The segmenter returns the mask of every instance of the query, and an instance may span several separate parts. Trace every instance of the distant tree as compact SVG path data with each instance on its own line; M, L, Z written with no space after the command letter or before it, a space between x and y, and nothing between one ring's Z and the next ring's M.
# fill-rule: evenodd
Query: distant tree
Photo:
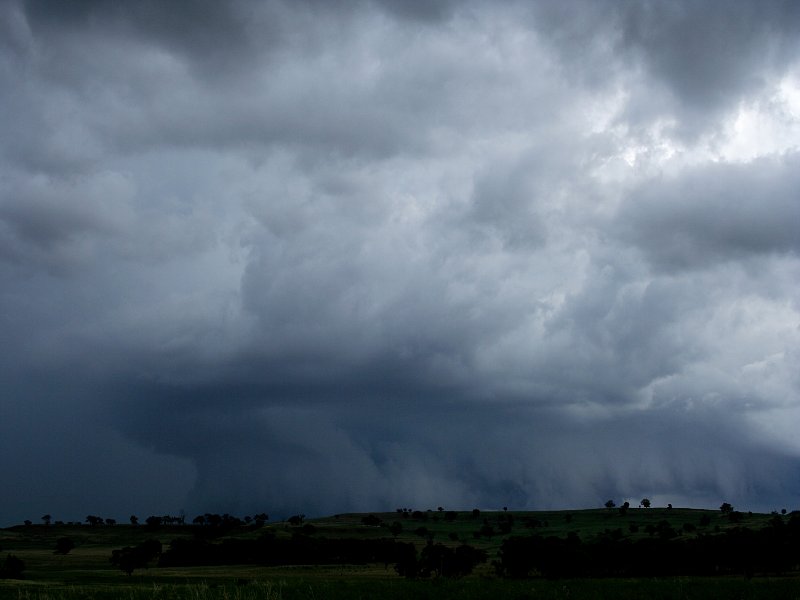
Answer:
M643 498L639 504L645 508L649 508L651 505L651 501L647 498Z
M438 506L437 509L438 512L443 512L444 510L445 509L441 506Z
M403 527L401 523L397 521L394 521L389 527L390 532L395 538L403 531Z
M305 516L306 515L292 515L288 520L289 523L294 526L298 526L302 524L304 520Z
M14 555L8 554L5 561L0 567L0 579L22 579L25 566L25 562Z
M731 511L731 512L727 514L727 517L730 522L735 523L740 523L743 519L744 514L738 511Z
M162 517L151 515L146 518L145 522L147 526L151 529L156 529L161 526L162 522Z
M719 509L723 514L728 514L732 512L733 512L733 507L730 503L726 502L723 502Z
M61 537L56 542L56 547L55 554L67 555L75 546L75 545L72 539L68 537Z
M158 540L150 539L134 547L125 547L121 549L113 550L110 562L130 576L135 569L146 568L150 562L154 560L162 551L162 545Z
M131 515L129 519L132 526L133 525L138 525L138 517L135 515Z
M630 502L626 501L618 508L620 514L624 516L627 512L630 506Z
M669 510L671 510L673 507L671 503L668 503L667 508Z
M104 519L101 517L93 515L88 515L85 520L89 525L94 526L101 525L104 523Z
M786 515L787 511L787 510L788 509L784 508L780 510L782 515Z
M508 511L508 507L506 506L504 506L503 509L504 512L507 512Z
M614 501L610 499L605 502L605 507L609 509L611 509L615 507L616 505Z
M368 526L379 526L383 522L380 518L372 514L364 516L361 520L362 524Z
M48 526L50 525L52 518L50 514L46 514L41 517L41 518L45 525Z
M112 518L106 518L105 520L105 524L109 526L117 525L116 524L116 520Z
M472 517L475 518L479 518L481 513L481 512L478 508L474 508L472 511Z
M32 521L27 519L23 521L24 525L28 527L32 525Z

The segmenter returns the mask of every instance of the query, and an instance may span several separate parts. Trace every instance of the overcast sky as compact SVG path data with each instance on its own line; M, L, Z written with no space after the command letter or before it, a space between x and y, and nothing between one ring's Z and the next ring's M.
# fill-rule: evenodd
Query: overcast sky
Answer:
M0 526L51 513L55 519L201 512L312 514L414 507L538 509L600 506L607 500L716 507L724 500L751 511L800 507L800 2L491 1L39 1L7 0L0 5Z

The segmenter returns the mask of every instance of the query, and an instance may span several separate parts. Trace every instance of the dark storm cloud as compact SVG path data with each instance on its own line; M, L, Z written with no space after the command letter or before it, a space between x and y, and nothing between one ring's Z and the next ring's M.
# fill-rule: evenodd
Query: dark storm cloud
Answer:
M703 267L722 261L738 261L751 256L800 252L800 234L795 224L800 221L800 203L797 198L800 187L800 161L795 153L781 157L757 160L745 165L715 164L687 171L675 178L661 177L656 181L650 181L631 193L621 208L619 218L624 237L640 246L648 258L659 268L673 269Z
M0 351L2 451L20 457L0 472L16 491L1 498L0 520L20 520L36 512L177 512L332 512L412 506L497 507L594 506L612 497L715 506L724 500L770 510L796 496L799 448L790 427L798 408L798 222L795 78L798 61L793 4L606 3L491 3L146 2L7 3L0 12L0 181ZM743 106L788 127L786 140L735 139L758 159L721 158ZM58 457L34 479L35 466L57 452ZM70 488L59 505L56 488Z
M763 2L658 2L654 1L535 3L533 10L535 28L553 44L567 71L566 75L599 87L619 85L618 75L622 74L622 85L630 95L627 102L626 117L633 126L646 126L655 118L678 119L673 125L682 137L697 136L715 128L719 114L734 107L743 99L757 94L787 70L796 60L799 42L796 33L800 25L800 10L795 2L778 0Z

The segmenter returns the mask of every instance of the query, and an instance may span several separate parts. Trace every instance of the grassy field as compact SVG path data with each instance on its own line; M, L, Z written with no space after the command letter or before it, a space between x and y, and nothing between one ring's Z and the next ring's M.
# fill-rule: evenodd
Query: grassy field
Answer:
M564 536L573 533L586 540L613 533L634 539L648 536L647 528L666 520L684 536L723 531L734 526L765 527L772 515L744 514L740 523L734 524L718 511L650 508L629 510L624 516L614 509L537 512L483 512L476 517L470 512L459 512L448 520L444 512L427 511L417 519L394 513L372 513L381 524L364 525L365 514L338 515L307 521L309 535L331 538L392 538L388 525L396 521L403 526L396 539L423 547L429 539L452 547L464 542L487 551L489 560L466 579L405 580L397 575L391 565L353 565L264 567L251 565L139 569L129 576L110 563L111 550L157 538L166 548L172 539L193 537L198 526L171 526L151 529L144 526L34 525L0 529L0 561L10 553L25 561L24 580L0 580L0 598L55 600L77 599L146 598L213 600L219 598L243 600L259 598L304 599L333 598L461 598L785 598L800 599L800 580L795 577L767 578L699 578L566 580L550 581L541 579L513 580L496 578L492 564L505 536L533 534ZM279 537L289 537L300 528L284 523L274 523L259 529L244 528L229 532L228 537L257 537L268 531ZM57 538L68 537L75 542L75 548L66 555L54 554ZM510 532L499 533L511 520Z

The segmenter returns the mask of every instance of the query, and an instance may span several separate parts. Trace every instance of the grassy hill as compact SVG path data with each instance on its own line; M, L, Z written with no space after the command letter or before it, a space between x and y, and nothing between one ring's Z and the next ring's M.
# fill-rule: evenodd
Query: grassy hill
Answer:
M504 540L512 536L576 536L586 542L605 538L638 540L660 536L667 526L674 539L720 534L738 527L760 529L769 526L775 515L745 513L732 518L718 511L678 508L637 508L623 512L616 508L565 511L509 512L441 511L341 514L294 523L282 522L214 529L206 525L175 525L152 527L141 525L22 525L0 530L0 564L10 553L25 562L24 580L0 579L0 598L62 599L71 598L234 598L391 597L486 597L512 595L523 597L561 597L565 584L540 580L517 581L496 579L492 565ZM412 544L420 550L431 542L454 548L466 543L487 553L488 560L463 580L408 581L400 577L389 563L305 565L301 563L266 566L257 564L157 567L154 562L129 576L109 561L113 550L138 545L151 538L160 541L166 551L173 540L201 540L211 545L233 540L257 540L266 535L278 540L299 536L327 540L391 540ZM734 585L739 597L797 597L798 581L787 577L749 581L725 579L714 583L699 578L659 582L660 597L683 597L687 585L697 587L696 598L722 586ZM571 597L593 597L601 589L619 598L652 596L654 582L646 580L607 581L573 581L568 584ZM55 553L57 540L68 537L75 545L67 555Z

